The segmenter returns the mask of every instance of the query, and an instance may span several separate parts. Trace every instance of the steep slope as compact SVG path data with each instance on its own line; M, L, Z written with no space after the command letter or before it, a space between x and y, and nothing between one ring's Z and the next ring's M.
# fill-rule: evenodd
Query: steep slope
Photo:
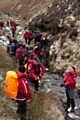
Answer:
M79 67L80 59L79 61L80 56L79 51L80 46L79 42L80 38L80 6L80 2L79 2L76 0L61 0L63 1L58 1L52 4L52 6L48 7L47 11L46 11L42 14L33 19L32 20L29 24L30 29L34 28L38 28L39 29L43 32L47 32L47 33L50 37L49 44L49 48L47 48L47 54L49 50L49 57L48 57L50 62L49 63L51 70L55 72L56 71L57 73L59 69L61 74L61 70L64 71L63 68L64 68L69 65L73 65L74 64L78 71L80 70ZM57 68L57 72L56 70Z
M36 14L41 11L43 11L44 7L45 8L50 4L56 0L45 0L47 1L43 0L7 0L9 1L3 0L4 1L0 0L0 11L4 12L5 13L10 15L14 14L22 16L25 16L26 20L27 19L34 15L35 14Z

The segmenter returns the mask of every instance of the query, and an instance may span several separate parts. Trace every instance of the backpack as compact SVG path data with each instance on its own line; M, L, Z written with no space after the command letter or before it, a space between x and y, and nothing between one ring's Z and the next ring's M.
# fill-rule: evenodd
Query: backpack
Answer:
M17 47L18 47L18 43L17 40L14 39L12 40L10 45L12 54L15 55Z
M20 59L21 55L21 54L23 50L20 46L19 48L16 49L16 54L15 55L17 59Z
M11 98L14 99L12 98L16 98L18 91L18 76L16 72L14 71L7 71L5 80L4 85L4 90L7 95Z
M26 50L23 50L20 57L20 61L23 62L25 58L26 54L27 56L26 52L27 54Z

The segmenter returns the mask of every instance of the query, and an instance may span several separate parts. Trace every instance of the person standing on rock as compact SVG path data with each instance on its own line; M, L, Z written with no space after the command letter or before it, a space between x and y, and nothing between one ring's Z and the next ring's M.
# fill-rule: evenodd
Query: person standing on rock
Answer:
M63 84L62 82L61 87L64 86L65 86L66 95L67 99L67 103L66 112L68 112L68 109L71 105L71 112L74 112L75 104L74 96L75 92L76 84L77 73L74 66L70 66L72 67L69 67L68 71L65 76L63 80Z

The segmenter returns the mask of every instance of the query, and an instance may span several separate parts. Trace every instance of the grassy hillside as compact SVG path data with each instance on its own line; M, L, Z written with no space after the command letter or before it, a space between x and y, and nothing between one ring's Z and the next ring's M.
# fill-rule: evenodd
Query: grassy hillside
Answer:
M47 6L56 0L45 0L47 1L43 0L6 0L8 1L4 0L3 1L1 0L0 1L0 8L1 14L2 12L7 14L11 16L18 16L24 19L29 20L32 16L36 15L41 12L42 12L47 8L45 7L49 7Z

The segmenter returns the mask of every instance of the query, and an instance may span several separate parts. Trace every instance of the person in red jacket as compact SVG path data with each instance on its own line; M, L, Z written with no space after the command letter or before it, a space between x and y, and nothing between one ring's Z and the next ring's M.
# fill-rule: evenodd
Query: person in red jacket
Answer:
M22 65L21 65L18 70L17 72L18 76L18 93L16 99L16 100L18 104L17 114L18 114L21 116L20 120L26 120L26 112L27 114L26 106L28 101L29 102L31 100L29 87L28 84L27 78L25 74L24 75L25 69L26 68ZM27 102L25 101L27 100Z
M38 44L36 45L35 45L34 49L34 53L40 58L38 59L42 59L42 58L44 55L44 50L40 48L40 45Z
M36 91L38 91L39 83L38 82L39 78L40 78L44 75L45 69L41 62L39 61L38 57L35 57L32 61L28 66L28 72L29 82L31 82L34 86Z
M23 45L19 45L19 48L16 49L16 55L15 53L16 59L18 59L19 60L21 55L22 51L25 49L25 45L21 44ZM19 66L20 64L20 60L19 62Z
M14 38L16 31L15 25L14 27L13 25L11 29L13 37Z
M74 91L76 87L76 83L77 73L74 66L70 66L72 67L69 67L68 71L65 76L63 80L66 90L67 104L66 112L67 110L70 106L71 104L71 109L72 107L71 112L74 112L75 104L74 95Z
M28 30L24 33L24 36L23 36L25 40L25 43L29 45L30 45L30 43L33 38L33 34Z

